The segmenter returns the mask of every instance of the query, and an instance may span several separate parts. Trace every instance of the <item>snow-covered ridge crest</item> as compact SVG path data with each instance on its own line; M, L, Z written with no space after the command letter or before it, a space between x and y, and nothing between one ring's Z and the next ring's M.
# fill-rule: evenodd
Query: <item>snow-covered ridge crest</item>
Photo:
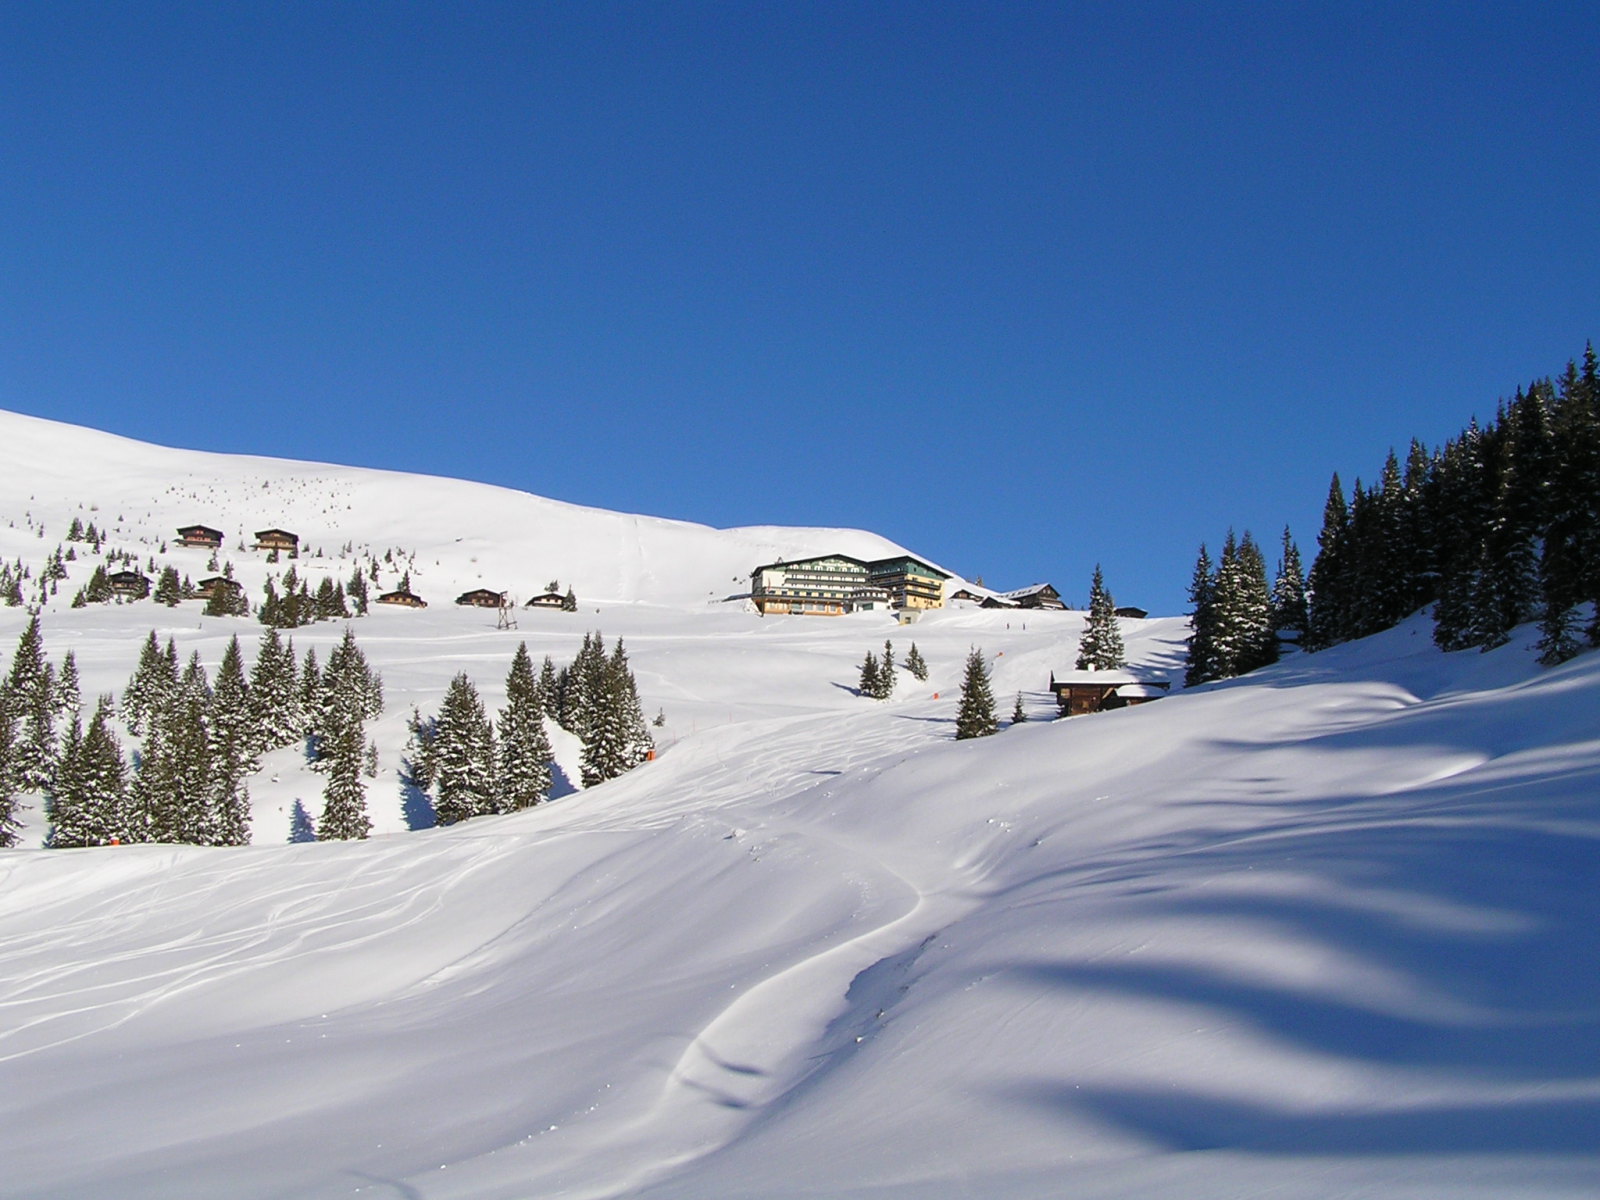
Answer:
M864 530L766 526L720 530L691 522L622 513L567 503L504 487L441 477L282 459L168 448L72 425L0 410L0 503L7 519L21 525L25 514L44 524L50 547L62 538L73 516L139 539L172 539L179 525L202 523L224 531L224 555L240 555L257 529L284 528L300 534L301 544L333 553L344 544L415 551L414 587L433 602L450 599L461 590L487 586L526 600L556 578L585 599L695 605L746 589L750 569L759 563L833 551L878 558L906 549ZM12 558L24 550L0 538L0 552Z

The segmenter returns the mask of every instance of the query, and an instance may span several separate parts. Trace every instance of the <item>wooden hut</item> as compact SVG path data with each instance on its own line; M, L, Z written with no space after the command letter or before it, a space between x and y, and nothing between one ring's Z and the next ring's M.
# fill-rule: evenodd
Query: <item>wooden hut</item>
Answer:
M380 594L376 599L376 603L414 608L424 608L428 605L421 597L409 591L401 590L396 590Z
M1114 612L1116 616L1120 618L1139 619L1144 619L1148 617L1148 611L1138 607L1132 606L1124 606L1115 608Z
M1001 598L1009 602L1015 607L1022 609L1066 610L1066 606L1057 590L1050 583L1039 583L1022 589L1001 593Z
M287 552L292 556L298 555L298 534L280 529L268 529L255 532L255 540L254 549L258 550Z
M1062 715L1077 716L1143 703L1162 697L1170 687L1170 681L1148 679L1124 670L1077 670L1058 676L1052 673L1049 686L1057 699Z
M113 594L117 596L135 599L144 599L150 594L151 584L148 577L137 571L129 570L111 573L107 580Z
M220 576L203 579L196 585L196 594L197 598L208 600L219 590L236 594L242 591L242 586L235 580Z
M533 597L525 603L524 608L538 608L556 610L564 609L565 599L564 594L557 592L547 592Z
M463 593L456 598L455 603L458 605L497 609L506 605L506 593L483 588L479 588Z
M179 544L183 546L213 549L219 549L222 545L224 535L221 531L202 525L191 525L178 528Z

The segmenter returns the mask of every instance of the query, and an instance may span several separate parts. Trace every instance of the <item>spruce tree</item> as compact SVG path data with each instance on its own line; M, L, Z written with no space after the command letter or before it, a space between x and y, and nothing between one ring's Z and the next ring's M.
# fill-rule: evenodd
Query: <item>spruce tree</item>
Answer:
M585 787L617 777L644 761L653 745L638 699L636 687L620 638L611 656L605 663L603 675L595 690L593 712L583 749L581 775Z
M1216 647L1215 572L1206 545L1201 543L1189 590L1191 634L1189 638L1185 686L1193 686L1220 678Z
M873 651L868 651L861 666L858 688L859 694L864 697L876 699L881 698L880 667L877 655Z
M552 751L544 726L539 682L534 673L525 642L519 644L506 681L507 704L500 712L498 725L499 781L500 804L506 812L534 806L547 798L552 784Z
M9 686L0 681L0 849L15 847L20 826L21 804L18 797L20 788L17 776L17 721Z
M920 682L926 682L929 674L929 669L918 648L913 641L905 660L905 667L912 676Z
M1271 628L1276 635L1292 635L1297 641L1306 635L1308 623L1308 610L1305 579L1299 550L1292 538L1289 527L1285 526L1282 537L1281 554L1271 596Z
M179 575L174 567L168 565L162 569L153 596L155 601L175 608L182 600L182 587Z
M260 744L256 729L249 687L244 674L242 655L237 635L230 639L218 671L210 707L212 750L224 772L241 779L258 769Z
M1104 585L1101 567L1097 564L1092 578L1088 616L1084 634L1080 641L1079 653L1075 665L1078 670L1108 670L1124 666L1125 653L1113 599Z
M1345 639L1348 626L1348 557L1349 513L1339 475L1334 473L1324 509L1323 527L1318 536L1319 552L1307 580L1310 597L1306 643L1310 649L1323 649Z
M342 723L328 748L329 768L322 813L316 824L316 834L319 840L354 840L367 838L371 830L361 773L364 736L361 721Z
M433 734L429 758L431 779L437 790L435 813L440 824L451 824L479 815L495 811L493 734L477 691L464 671L453 678L446 692Z
M878 687L881 699L888 699L893 693L896 682L895 667L891 640L886 639L883 654L878 673Z
M1022 699L1022 693L1017 691L1013 712L1011 718L1012 725L1023 723L1027 719Z
M998 730L994 698L992 693L987 665L980 650L973 647L967 658L964 678L961 687L962 694L957 716L955 737L959 740L994 735Z
M21 725L20 733L14 745L14 778L16 786L22 791L38 791L48 786L55 766L55 686L53 669L45 658L39 618L35 613L19 638L6 686L8 700Z

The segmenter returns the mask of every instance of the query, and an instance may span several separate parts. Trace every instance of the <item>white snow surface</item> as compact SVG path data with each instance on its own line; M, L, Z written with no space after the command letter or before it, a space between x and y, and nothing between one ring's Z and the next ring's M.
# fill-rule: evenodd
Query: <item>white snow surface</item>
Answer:
M930 1200L1055 1197L1593 1197L1600 1182L1600 654L1542 671L1523 636L1493 653L1438 654L1420 617L1382 636L1117 713L1055 721L1046 680L1073 663L1082 614L952 609L900 629L882 612L842 618L766 618L706 599L739 589L741 571L784 554L892 549L873 534L832 530L732 530L610 514L454 480L166 450L0 413L0 556L40 563L78 514L148 554L181 523L216 525L253 600L266 567L236 536L281 525L326 550L300 566L349 573L340 546L406 549L428 611L378 611L352 624L388 691L370 842L289 844L293 803L318 811L321 779L283 750L253 782L255 844L239 849L151 846L44 851L39 813L28 813L27 848L0 852L0 1193L8 1197L819 1198ZM409 707L431 710L459 669L496 705L516 642L565 662L588 629L625 637L647 712L665 712L658 758L622 778L521 813L434 830L397 778ZM68 609L93 560L80 560L42 620L48 654L76 651L87 696L121 688L151 627L214 666L235 631L251 656L258 625L144 603ZM989 657L1002 717L1020 690L1032 720L984 741L952 741L957 685L969 646ZM449 600L479 584L534 594L553 576L579 591L580 613L524 613L515 632ZM853 694L861 657L887 639L921 648L933 674L878 704ZM1178 679L1184 621L1123 621L1132 667ZM324 658L343 630L327 623L294 632ZM0 607L0 645L13 646L27 614ZM207 552L170 548L166 558L199 579Z

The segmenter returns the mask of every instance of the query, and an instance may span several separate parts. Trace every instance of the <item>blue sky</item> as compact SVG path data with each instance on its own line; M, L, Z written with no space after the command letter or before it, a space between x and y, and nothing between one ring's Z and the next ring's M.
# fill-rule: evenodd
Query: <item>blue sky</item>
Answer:
M1600 332L1600 27L1591 4L587 4L12 4L0 9L0 406L175 445L337 461L487 480L585 504L726 525L768 523L865 526L1000 588L1047 579L1080 601L1098 561L1119 601L1178 612L1197 544L1248 527L1272 548L1287 521L1310 559L1329 473L1371 477L1391 444L1441 440L1531 377L1555 372Z

